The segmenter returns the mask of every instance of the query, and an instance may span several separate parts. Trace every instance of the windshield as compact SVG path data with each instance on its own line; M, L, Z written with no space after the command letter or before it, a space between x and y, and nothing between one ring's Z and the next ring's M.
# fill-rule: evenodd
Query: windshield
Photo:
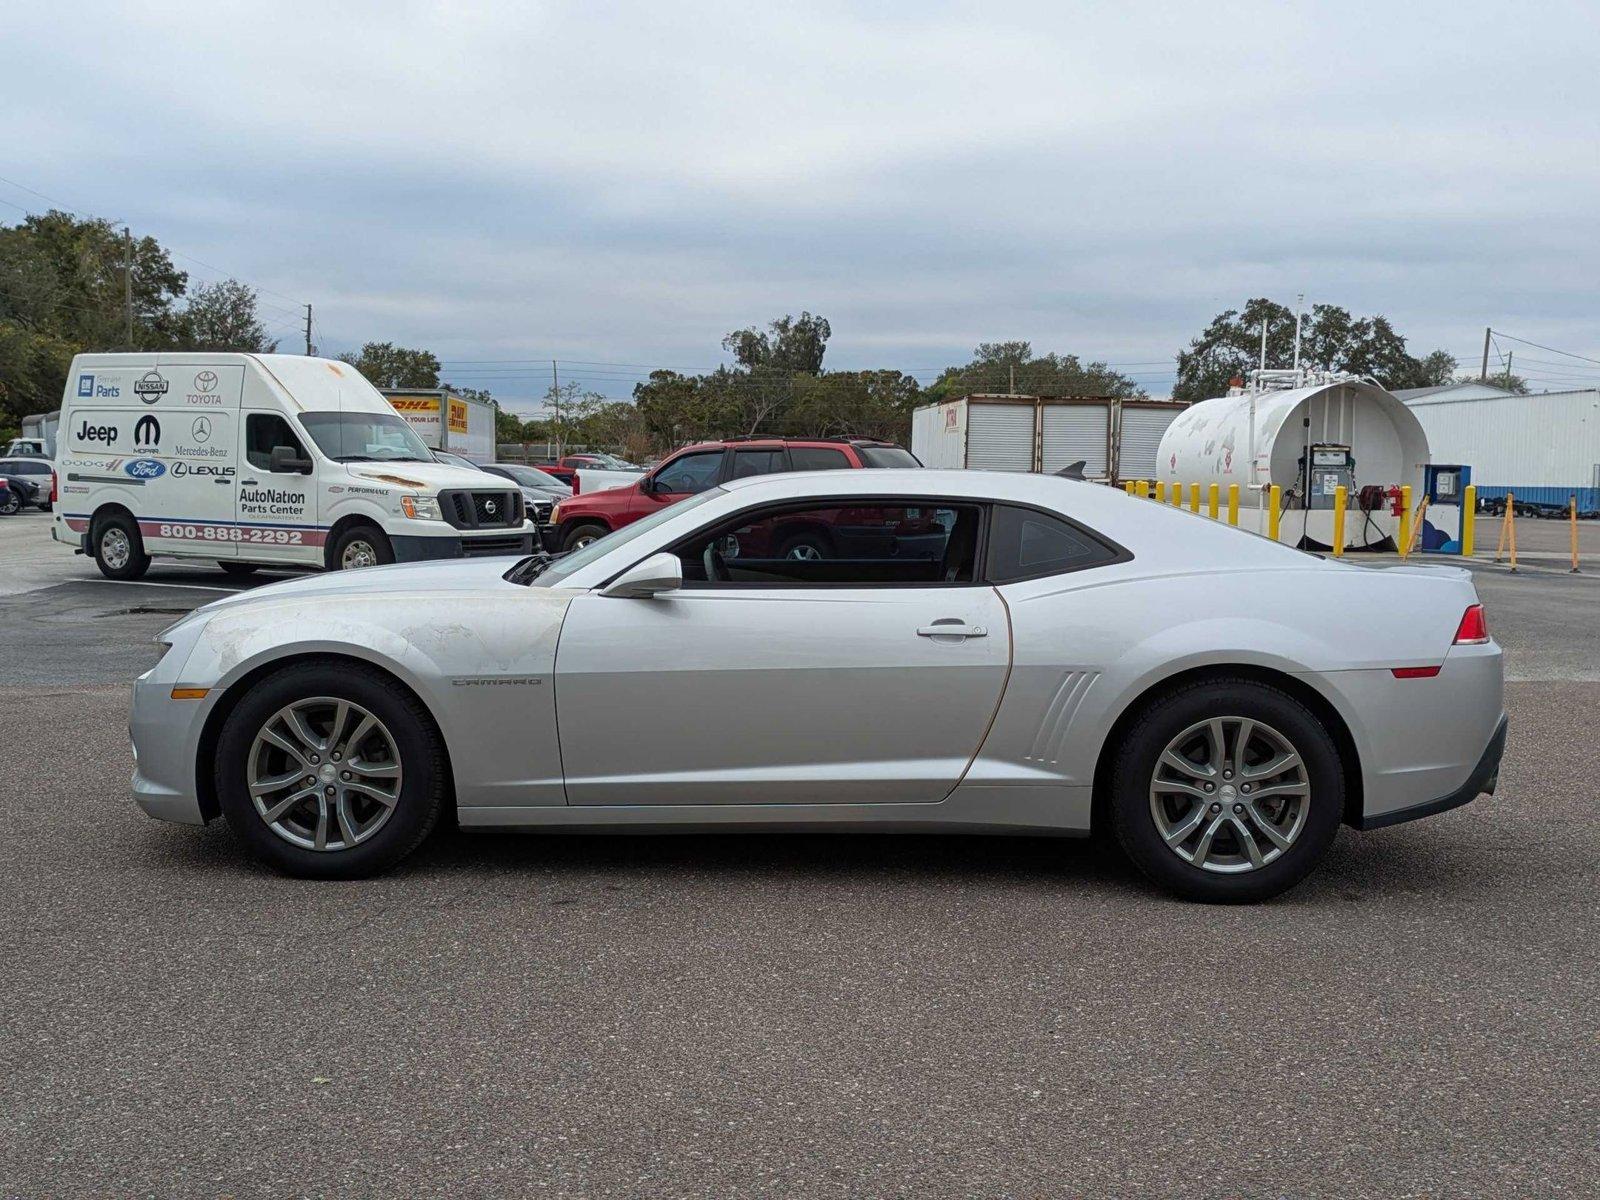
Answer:
M520 485L547 490L557 490L567 494L571 492L570 486L561 482L537 469L520 465L496 464L498 471L503 473Z
M713 488L687 499L664 507L639 520L619 529L551 562L533 581L542 586L558 586L560 581L582 568L669 520L712 499L727 494L723 488Z
M433 458L429 449L408 423L398 415L372 412L309 412L300 414L299 420L323 454L338 462L367 461L393 462L398 461L428 462Z
M866 466L870 468L916 468L922 465L909 451L897 446L859 446L858 450Z

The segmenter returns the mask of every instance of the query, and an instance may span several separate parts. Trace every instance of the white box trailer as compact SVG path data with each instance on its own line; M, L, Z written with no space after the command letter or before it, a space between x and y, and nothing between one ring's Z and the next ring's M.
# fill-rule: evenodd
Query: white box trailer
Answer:
M1082 460L1086 479L1115 482L1153 476L1162 433L1186 406L1182 402L1129 400L1106 397L1051 398L1004 395L973 395L942 404L924 406L913 412L911 450L927 467L1054 473Z
M496 410L492 403L459 394L445 388L433 389L379 389L398 413L408 421L429 447L458 454L477 463L493 463L496 459Z
M48 413L24 415L21 421L21 436L13 439L5 452L8 457L35 457L54 458L60 417L60 411Z

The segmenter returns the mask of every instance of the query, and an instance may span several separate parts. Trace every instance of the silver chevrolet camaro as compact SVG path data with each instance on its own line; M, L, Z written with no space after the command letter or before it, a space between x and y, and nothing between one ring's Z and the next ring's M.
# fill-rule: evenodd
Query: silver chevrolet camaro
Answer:
M1082 835L1104 825L1152 881L1182 896L1215 901L1260 900L1295 884L1324 856L1341 822L1364 831L1443 811L1493 789L1505 735L1501 660L1467 571L1437 566L1364 567L1318 557L1111 488L1052 477L968 471L882 470L784 474L740 480L660 509L564 558L433 562L307 577L230 597L199 609L161 634L165 655L134 687L135 798L151 816L196 824L222 814L254 854L297 876L349 878L387 869L415 848L443 816L471 828L917 830Z

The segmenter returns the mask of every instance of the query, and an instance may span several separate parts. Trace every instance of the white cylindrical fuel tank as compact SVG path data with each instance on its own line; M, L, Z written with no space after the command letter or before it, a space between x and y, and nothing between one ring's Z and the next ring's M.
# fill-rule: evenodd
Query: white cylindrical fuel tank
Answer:
M1308 446L1348 446L1354 467L1348 505L1353 512L1362 486L1411 485L1414 497L1421 497L1425 466L1430 460L1426 435L1417 417L1398 399L1376 383L1353 376L1326 378L1306 386L1250 390L1193 404L1172 422L1162 439L1158 460L1158 480L1185 486L1218 484L1225 493L1229 484L1238 483L1245 507L1261 507L1250 486L1283 488L1285 511L1304 508L1302 465ZM1387 536L1392 524L1375 511L1372 518L1347 522L1347 535L1355 545L1372 544L1380 526ZM1329 522L1313 520L1317 530L1298 518L1279 535L1290 541L1291 533L1319 545L1332 533ZM1253 445L1255 472L1250 471Z

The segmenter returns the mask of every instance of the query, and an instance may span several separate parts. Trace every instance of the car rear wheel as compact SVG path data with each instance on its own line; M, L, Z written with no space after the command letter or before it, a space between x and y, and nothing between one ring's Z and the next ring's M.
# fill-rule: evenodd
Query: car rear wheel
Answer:
M1133 862L1156 884L1184 898L1215 902L1255 902L1280 893L1300 882L1326 854L1343 815L1345 785L1338 751L1320 721L1297 699L1274 686L1244 679L1223 679L1190 684L1150 704L1124 736L1115 764L1111 816L1117 838Z
M0 498L0 515L12 515L20 511L23 503L19 494L15 489L8 489Z
M610 530L602 524L594 522L580 522L570 527L563 536L562 549L568 552L579 549L608 534Z
M832 556L832 546L826 536L815 532L802 532L787 537L780 546L779 557L786 559L812 561L822 560Z
M257 857L290 874L310 878L343 879L364 877L388 869L414 850L434 827L444 803L447 769L441 736L419 701L392 678L373 668L326 662L289 666L253 686L224 724L216 757L216 788L227 823Z
M98 567L107 578L126 581L141 578L147 571L151 561L144 549L141 535L136 522L125 514L115 513L101 518L94 523L92 538L93 553Z

